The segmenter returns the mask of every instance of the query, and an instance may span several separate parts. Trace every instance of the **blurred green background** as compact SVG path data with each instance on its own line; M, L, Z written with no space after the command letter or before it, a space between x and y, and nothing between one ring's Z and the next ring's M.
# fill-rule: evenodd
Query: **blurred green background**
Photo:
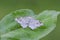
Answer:
M60 0L0 0L0 19L1 19L7 14L13 11L20 9L32 9L37 15L40 11L41 12L45 10L53 10L60 11ZM53 31L48 35L41 39L42 40L60 40L60 14L58 17L57 26L54 31Z

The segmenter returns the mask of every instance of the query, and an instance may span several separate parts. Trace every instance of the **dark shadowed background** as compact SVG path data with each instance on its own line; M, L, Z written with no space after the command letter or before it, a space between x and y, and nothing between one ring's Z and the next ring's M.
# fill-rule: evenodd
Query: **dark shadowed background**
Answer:
M60 0L0 0L0 19L1 19L7 14L13 11L20 9L32 9L37 15L40 11L41 12L45 10L53 10L60 11ZM57 26L54 31L53 31L48 35L41 39L42 40L60 40L60 14L58 17Z

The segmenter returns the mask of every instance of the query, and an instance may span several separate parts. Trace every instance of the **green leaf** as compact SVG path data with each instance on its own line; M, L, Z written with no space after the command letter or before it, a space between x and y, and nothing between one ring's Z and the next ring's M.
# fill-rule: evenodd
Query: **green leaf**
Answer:
M35 18L43 22L44 24L44 26L40 28L47 28L42 32L45 32L40 35L42 36L38 36L41 38L45 36L53 30L54 30L54 29L56 26L57 21L57 17L60 13L60 12L53 10L46 10L42 12Z
M37 15L34 15L34 12L28 9L20 9L22 10L18 10L5 16L0 22L0 28L1 40L38 40L45 36L49 33L56 27L57 17L60 12L57 12L53 10L48 10L44 11L41 13ZM29 28L23 29L14 19L17 17L22 17L21 16L23 17L28 16L34 16L34 18L39 20L43 22L44 24L45 25L38 28L34 29L36 30L32 30Z

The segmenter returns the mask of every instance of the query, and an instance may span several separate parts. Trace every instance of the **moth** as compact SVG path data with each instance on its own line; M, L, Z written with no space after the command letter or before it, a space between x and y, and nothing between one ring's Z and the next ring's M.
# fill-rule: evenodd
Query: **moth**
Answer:
M32 29L33 30L37 28L38 27L42 26L44 24L38 20L37 20L32 17L18 17L20 18L15 18L15 22L16 20L22 27L23 28L27 28L28 27Z

